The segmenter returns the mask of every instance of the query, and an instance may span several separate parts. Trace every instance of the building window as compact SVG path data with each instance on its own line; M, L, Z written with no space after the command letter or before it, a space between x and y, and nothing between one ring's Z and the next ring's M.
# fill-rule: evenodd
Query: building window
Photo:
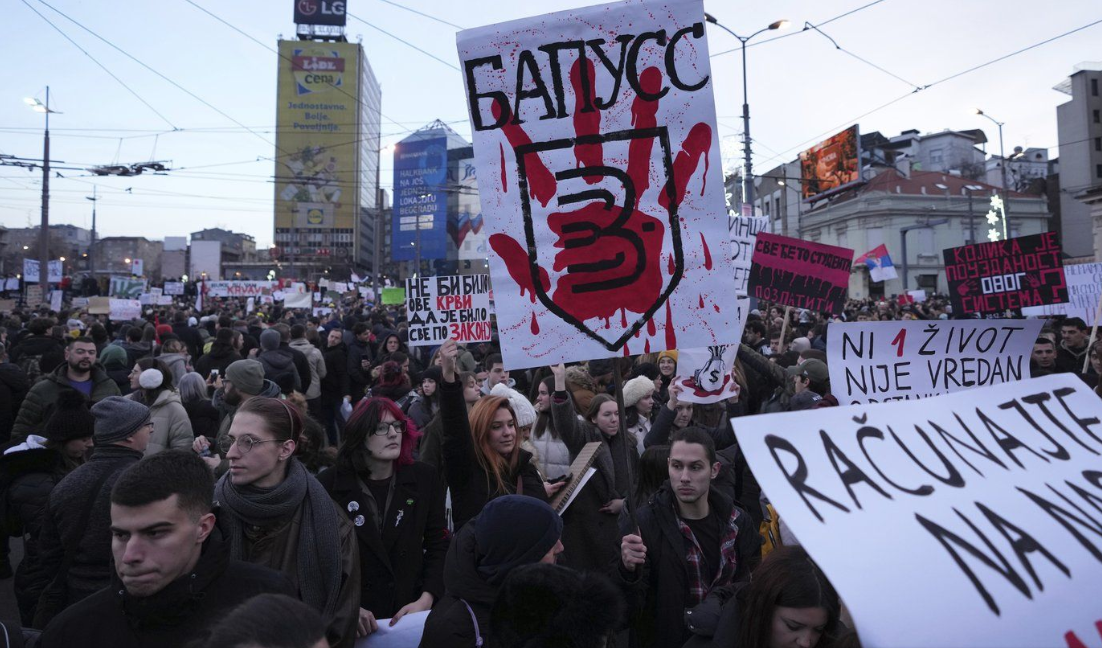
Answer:
M929 157L931 166L937 165L941 165L943 162L943 153L942 149L932 149L929 153Z
M1102 179L1102 164L1097 164L1096 167L1096 176L1101 179Z
M1102 123L1102 115L1100 115L1100 111L1098 109L1094 109L1096 110L1093 110L1093 122L1096 123Z
M1091 92L1092 96L1099 96L1098 83L1098 79L1090 79Z
M1102 137L1098 137L1094 138L1094 143L1095 151L1102 151Z

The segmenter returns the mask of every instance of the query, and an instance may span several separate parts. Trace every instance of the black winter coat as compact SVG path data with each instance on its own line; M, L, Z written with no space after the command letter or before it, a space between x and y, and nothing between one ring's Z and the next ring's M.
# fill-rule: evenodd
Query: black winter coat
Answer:
M451 491L454 528L458 531L469 520L479 514L486 503L496 497L509 494L521 494L547 501L542 480L529 452L520 450L516 466L502 475L506 492L500 492L496 484L491 485L491 478L478 462L461 383L457 380L453 382L442 381L438 387L441 396L442 452L446 482ZM517 490L518 480L523 492Z
M50 583L43 592L43 598L55 599L58 589L52 581L59 572L69 547L77 547L66 578L67 592L63 605L70 605L109 585L111 578L110 492L121 472L142 458L142 453L123 446L109 445L96 448L90 460L69 474L54 487L42 516L42 525L39 537L40 560L36 570L43 582ZM33 627L43 628L56 612L40 600ZM92 506L86 527L78 528L83 511L90 501ZM96 495L90 492L104 474L106 478Z
M445 512L445 491L437 471L427 464L417 462L397 469L391 507L386 513L381 534L367 509L365 500L373 495L362 491L356 473L345 467L335 467L320 473L318 480L354 524L358 516L362 516L362 523L355 529L359 547L361 575L361 598L360 607L371 611L377 619L391 618L402 607L415 601L426 591L432 594L435 600L440 600L444 593L444 562L449 543Z
M266 567L229 559L229 551L216 527L205 543L195 568L152 596L140 598L129 595L116 575L110 585L65 610L46 628L41 637L39 648L67 648L81 646L110 646L114 648L169 648L185 646L188 642L208 636L215 625L240 604L259 594L272 593L296 597L297 593L284 575Z
M339 402L346 395L350 395L350 387L348 367L348 350L343 342L334 346L323 349L323 356L326 367L326 376L321 379L321 398L328 402Z
M17 415L30 386L25 374L19 366L11 363L0 363L0 444L8 441L11 437L11 432Z
M187 413L195 437L204 436L213 443L216 441L221 419L219 411L213 406L209 400L200 400L182 404Z
M310 387L312 383L312 375L309 360L305 354L297 349L293 348L289 344L281 343L280 350L290 352L293 363L299 378L299 391L304 394Z
M204 346L202 337L197 329L186 324L177 323L172 326L172 331L186 346L188 352L193 359L198 358L201 354Z
M434 606L427 619L419 648L473 648L477 645L492 646L492 642L488 639L492 607L497 597L498 587L488 583L478 574L474 525L468 525L457 533L448 552L444 570L445 595ZM471 617L472 611L477 622L477 633ZM479 634L483 640L482 644L476 644L476 638ZM472 609L469 613L467 605Z
M292 385L295 391L303 391L301 379L294 362L294 356L290 349L277 348L277 349L263 351L256 356L256 360L260 362L263 366L266 379L271 380L282 388Z
M11 362L18 365L24 358L32 356L41 356L39 363L40 375L45 375L51 372L64 362L64 355L65 347L63 341L48 335L44 336L34 335L25 338L10 349L9 357Z
M688 591L689 585L685 541L677 526L675 498L667 481L636 516L640 533L647 550L646 562L634 572L627 572L618 558L612 573L626 593L631 621L632 645L642 648L680 648L690 636L684 618L689 604ZM736 583L748 579L751 571L761 560L761 537L748 514L742 511L738 517L737 563L734 579ZM732 513L733 503L713 488L708 495L710 515L718 515L726 523ZM626 534L631 530L621 529Z
M209 378L210 373L212 369L218 369L223 377L229 365L243 358L233 347L225 344L220 344L216 342L212 346L209 352L198 359L194 365L194 371L199 374L205 379Z

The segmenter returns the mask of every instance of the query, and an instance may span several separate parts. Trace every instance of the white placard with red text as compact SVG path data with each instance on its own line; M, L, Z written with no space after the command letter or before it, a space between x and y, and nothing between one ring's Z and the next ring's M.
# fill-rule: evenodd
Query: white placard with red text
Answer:
M408 342L410 347L439 345L450 338L462 344L490 341L492 337L492 329L489 306L489 275L454 275L450 276L426 276L407 279L406 288L406 303L409 327Z

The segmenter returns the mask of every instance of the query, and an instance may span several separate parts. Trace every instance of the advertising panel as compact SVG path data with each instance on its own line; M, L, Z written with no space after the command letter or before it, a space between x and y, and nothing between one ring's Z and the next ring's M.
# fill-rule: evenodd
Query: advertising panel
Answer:
M367 136L360 132L360 45L336 42L280 41L279 60L275 177L275 213L276 243L285 257L351 257L354 243L353 233L359 208L358 178L360 138Z
M295 0L294 7L294 23L301 25L315 25L346 26L346 2L342 0Z
M860 141L858 125L854 125L805 151L800 153L801 183L803 200L810 202L845 189L861 180Z
M429 133L419 133L399 143L394 153L394 191L392 237L392 259L398 261L440 259L447 255L447 192L447 141L443 133L436 135Z

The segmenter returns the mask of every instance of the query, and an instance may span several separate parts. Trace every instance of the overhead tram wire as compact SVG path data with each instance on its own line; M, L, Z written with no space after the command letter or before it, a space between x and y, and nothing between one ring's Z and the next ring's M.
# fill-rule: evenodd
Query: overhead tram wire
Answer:
M836 126L785 150L781 154L767 158L757 164L763 164L779 158L836 132L841 128L848 126L907 98L934 87L1039 47L1056 41L1102 23L1102 18L1065 32L952 74L920 87L920 89L908 92L857 116L849 119Z
M387 31L349 12L345 12L348 16L388 36L446 66L456 71L460 71L459 67L434 55L427 51Z
M111 70L98 60L82 47L61 29L35 8L26 0L21 0L24 5L48 24L69 42L129 92L143 104L175 130L176 128L175 124L159 111L115 74Z
M437 17L398 3L391 0L379 0L379 1L399 8L412 13L416 14L434 21L454 28L458 30L463 30L465 28Z
M920 91L925 88L914 83L900 76L895 74L880 66L844 48L838 44L836 40L821 30L820 27L809 22L805 22L804 31L813 30L826 38L833 44L836 49L881 72L913 88L914 93Z
M875 0L864 5L860 6L819 23L820 27L884 2L886 0ZM748 43L747 48L763 45L775 41L804 33L802 30L797 32L790 32L770 38L761 40L755 43ZM741 50L741 48L733 48L710 55L710 59Z

